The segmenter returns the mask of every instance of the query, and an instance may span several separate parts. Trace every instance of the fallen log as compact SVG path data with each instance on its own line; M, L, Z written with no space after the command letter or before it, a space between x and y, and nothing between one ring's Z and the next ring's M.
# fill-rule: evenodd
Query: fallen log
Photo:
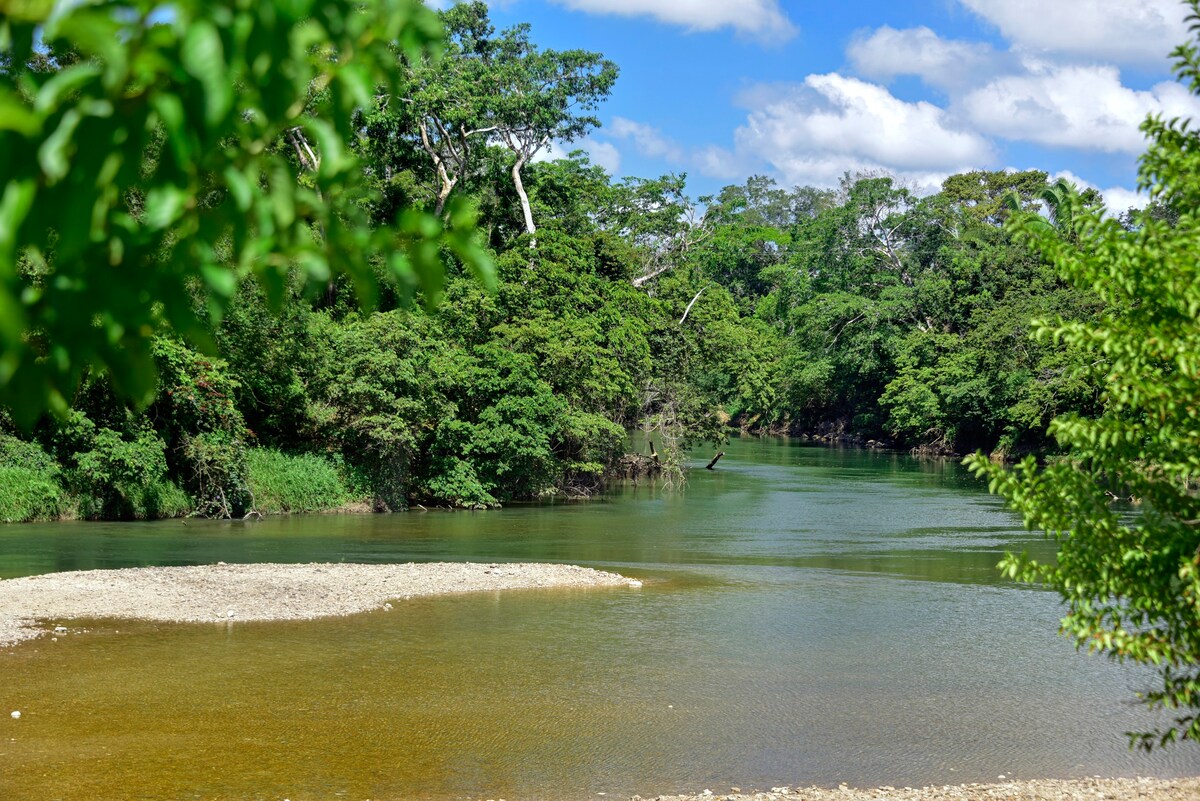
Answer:
M722 451L716 454L711 461L707 464L705 469L709 470L713 470L718 461L726 454Z

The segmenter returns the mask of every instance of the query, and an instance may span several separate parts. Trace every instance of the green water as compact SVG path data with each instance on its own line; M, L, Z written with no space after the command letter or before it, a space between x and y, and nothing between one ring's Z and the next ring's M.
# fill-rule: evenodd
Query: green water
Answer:
M1129 701L1148 676L1075 651L1056 635L1057 596L1001 582L993 566L1006 549L1045 549L956 465L897 456L806 447L782 439L733 441L718 471L695 470L685 493L630 486L599 501L488 512L279 518L256 523L184 522L8 526L0 529L0 576L131 565L273 561L556 560L612 569L646 580L645 588L515 592L402 602L394 611L305 623L210 625L88 624L89 632L0 651L0 799L577 799L786 784L923 784L1038 777L1199 774L1200 751L1192 746L1149 757L1128 752L1122 732L1153 722Z

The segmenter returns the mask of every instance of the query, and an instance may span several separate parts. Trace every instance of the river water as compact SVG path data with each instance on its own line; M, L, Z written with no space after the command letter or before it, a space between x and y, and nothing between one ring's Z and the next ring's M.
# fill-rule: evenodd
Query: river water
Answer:
M393 611L304 623L159 625L118 622L83 623L90 633L38 641L0 654L0 799L29 799L578 799L800 784L923 785L1016 778L1200 774L1200 749L1185 746L1150 756L1129 752L1123 732L1154 723L1131 699L1148 674L1081 653L1055 634L1061 611L1055 594L1002 582L994 566L1006 550L1048 551L959 466L893 455L812 447L782 439L735 439L716 471L694 470L684 492L632 485L587 503L528 506L483 513L438 512L375 516L297 516L244 524L201 521L19 525L0 527L0 577L106 567L227 562L561 561L615 570L645 580L644 588L527 591L405 601Z

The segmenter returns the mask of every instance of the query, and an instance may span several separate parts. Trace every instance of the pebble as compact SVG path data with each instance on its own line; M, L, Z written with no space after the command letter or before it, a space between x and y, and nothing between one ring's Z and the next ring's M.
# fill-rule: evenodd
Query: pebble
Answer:
M19 711L13 711L10 716L14 719L20 719L22 713Z
M931 786L920 788L899 788L888 786L858 789L842 784L832 789L819 787L795 788L788 786L772 787L769 793L761 792L726 797L723 801L1197 801L1200 797L1200 777L1168 780L1144 778L1133 779L1011 780L1004 784L978 784ZM713 795L706 794L657 796L655 801L712 801Z

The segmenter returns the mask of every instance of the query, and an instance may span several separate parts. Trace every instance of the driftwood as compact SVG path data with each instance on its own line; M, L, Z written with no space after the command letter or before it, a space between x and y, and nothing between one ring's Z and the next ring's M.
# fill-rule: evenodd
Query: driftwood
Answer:
M705 469L709 470L713 470L718 461L726 454L722 451L716 454L711 461L707 464Z

